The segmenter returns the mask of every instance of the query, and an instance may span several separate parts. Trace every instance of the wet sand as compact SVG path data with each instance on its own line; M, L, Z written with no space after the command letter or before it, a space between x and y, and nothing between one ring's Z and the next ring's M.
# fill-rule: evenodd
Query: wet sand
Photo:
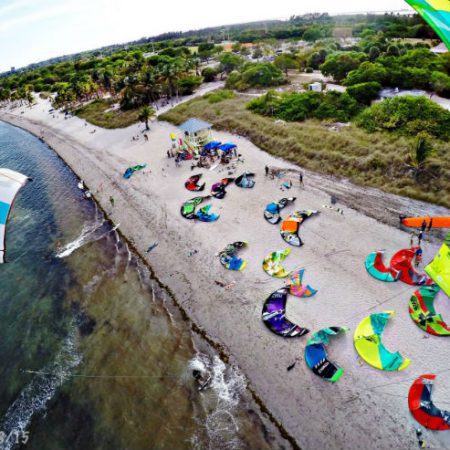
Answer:
M417 425L410 415L406 398L410 384L420 374L433 372L439 375L434 392L434 401L438 406L450 397L449 340L426 335L410 320L407 303L414 288L400 283L391 284L379 282L366 273L364 261L368 253L377 249L386 249L388 254L409 245L409 234L388 223L393 223L399 203L412 211L430 211L449 214L445 209L371 190L367 190L304 171L306 188L301 189L294 177L292 190L281 192L280 181L264 177L264 165L295 169L293 165L266 154L245 139L225 133L213 133L216 140L236 142L246 162L237 164L236 175L247 169L256 173L256 187L250 191L229 185L225 200L212 199L213 211L220 213L220 219L213 223L200 223L183 219L179 213L182 202L196 195L184 189L184 181L193 173L201 172L208 187L228 174L220 166L213 171L196 169L192 172L188 161L178 168L165 154L170 145L169 133L178 131L167 123L152 123L148 143L143 140L141 124L118 130L105 130L92 126L77 118L64 119L62 114L48 115L49 104L41 101L35 107L0 111L0 119L18 125L43 138L71 167L83 180L120 230L149 263L162 283L168 286L193 322L223 349L248 377L251 387L276 420L303 450L330 447L336 449L418 448L414 429ZM302 228L303 248L294 248L284 263L290 269L306 267L305 281L319 291L315 297L308 299L289 298L287 314L291 320L314 331L332 325L348 326L352 330L329 345L330 356L345 368L345 375L334 385L328 384L313 374L303 362L303 350L309 336L292 340L279 338L268 331L261 321L261 310L265 298L283 283L262 272L261 261L269 252L286 248L277 227L267 224L262 215L265 204L285 196L297 196L297 201L282 212L284 216L296 209L316 209L321 211L320 216L309 219ZM361 319L371 313L395 309L397 313L384 334L384 341L388 349L397 350L413 361L407 370L397 373L381 372L361 362L353 346L353 332ZM227 244L237 240L249 240L249 247L241 255L249 263L243 272L236 273L225 270L214 255ZM343 192L353 193L364 204L373 199L384 223L348 207L352 202ZM450 447L449 432L432 433L425 430L424 437L429 448ZM322 206L329 203L329 192L335 189L348 200L343 215ZM127 167L146 162L147 168L125 181L121 176ZM432 242L424 247L424 262L429 261L439 244ZM450 317L450 304L440 297L437 307L444 317ZM158 246L146 255L147 248L156 241ZM285 369L295 361L297 366L289 372ZM130 141L133 135L140 135L139 141ZM227 289L222 286L234 282L234 287ZM110 196L114 196L114 208L110 203ZM355 208L365 211L355 202Z

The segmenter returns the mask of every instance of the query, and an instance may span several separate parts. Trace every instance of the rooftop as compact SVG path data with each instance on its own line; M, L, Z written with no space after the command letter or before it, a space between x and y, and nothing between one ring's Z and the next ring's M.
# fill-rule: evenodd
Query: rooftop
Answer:
M180 125L179 126L180 129L185 132L192 133L197 133L197 132L212 128L212 125L206 122L196 118L191 118L186 121Z

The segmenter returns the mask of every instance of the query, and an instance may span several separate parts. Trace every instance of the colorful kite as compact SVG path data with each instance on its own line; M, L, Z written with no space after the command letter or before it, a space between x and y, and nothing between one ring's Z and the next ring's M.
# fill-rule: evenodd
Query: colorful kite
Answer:
M305 348L305 360L307 365L314 373L327 381L334 382L338 381L345 371L336 363L329 360L328 357L325 345L329 342L331 337L336 335L341 332L346 333L349 329L346 327L328 327L314 333L310 339L309 339Z
M388 371L404 370L410 364L411 360L404 358L399 352L391 353L384 345L382 341L381 336L390 318L395 312L393 311L387 311L385 312L372 314L362 320L355 331L354 338L355 347L361 358L369 364L378 369Z
M203 174L198 174L190 177L185 183L185 187L190 191L200 191L204 190L205 186L205 183L201 184L201 185L198 183Z
M210 198L209 196L205 197L199 196L200 197L195 197L183 203L180 211L182 216L187 219L196 219L203 222L211 222L216 220L220 217L216 214L212 214L209 212L212 205L208 204L196 211L196 207L200 204L206 199Z
M443 319L441 314L437 314L434 307L434 300L440 289L437 285L434 284L429 286L423 286L414 292L409 303L409 312L413 320L420 328L429 333L438 336L450 336L450 328Z
M305 269L301 269L291 273L287 278L286 283L289 287L289 294L299 297L311 297L317 293L317 290L313 289L309 285L303 286L302 284L302 280Z
M450 49L450 0L406 0L407 3L415 9L440 37L449 51Z
M212 185L211 190L211 195L218 199L222 199L224 198L226 194L226 190L225 189L230 183L234 181L234 178L224 178L219 182Z
M445 239L443 244L436 255L430 264L425 267L425 271L438 286L444 291L446 295L450 297L450 233L448 233Z
M262 319L265 325L274 333L283 337L298 337L307 334L309 330L296 325L288 320L285 315L285 311L288 293L289 292L288 288L284 287L272 293L265 301L262 312Z
M284 220L281 224L280 229L280 234L284 241L291 245L299 247L303 245L303 243L299 235L300 226L305 220L313 215L318 214L318 211L306 210L297 211Z
M219 215L213 213L209 213L212 206L211 204L207 204L198 210L195 214L195 218L202 222L211 222L216 221L219 217Z
M400 272L396 270L389 267L386 267L382 260L383 251L377 251L369 254L366 260L365 265L366 269L370 275L377 279L381 281L389 282L393 282L398 280L400 276Z
M236 256L238 251L244 247L248 245L247 241L238 241L231 244L227 245L227 247L219 253L220 262L226 269L239 271L243 270L246 266L247 262Z
M424 217L415 217L409 218L401 217L400 220L401 224L406 225L404 226L411 227L420 228L423 226L427 228L450 228L450 216L439 216L431 217L428 216Z
M419 247L412 247L408 249L403 249L394 254L390 262L390 268L400 273L399 280L407 284L419 286L432 283L427 275L418 273L414 268L413 265L416 256L416 252Z
M294 197L290 198L283 198L277 202L273 202L267 205L264 212L264 217L268 222L272 224L276 224L280 222L281 218L280 214L280 210L287 206L290 203L294 202L297 199Z
M431 398L433 384L433 380L437 377L433 374L424 374L414 381L409 391L408 398L409 409L415 420L425 427L432 430L450 430L450 412L437 408L434 404Z
M20 189L31 179L21 173L5 168L0 168L0 263L6 263L5 258L6 226L13 203L16 196Z
M281 263L285 258L286 256L290 254L291 250L292 249L288 249L272 252L264 258L262 265L264 271L270 275L274 277L281 278L288 276L291 272L286 270Z
M127 168L123 175L123 176L125 179L129 179L134 173L145 168L147 164L137 164L137 165Z
M238 186L242 188L253 188L255 184L255 182L252 178L256 175L254 173L246 172L244 172L244 173L236 178L235 183Z

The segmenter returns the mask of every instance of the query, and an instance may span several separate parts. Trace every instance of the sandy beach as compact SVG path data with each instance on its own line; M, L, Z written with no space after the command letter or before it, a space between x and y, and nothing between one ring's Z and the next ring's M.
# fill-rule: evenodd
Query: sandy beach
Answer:
M445 409L450 397L450 345L447 339L426 335L412 321L408 312L408 303L414 287L399 283L382 283L370 277L363 266L367 253L385 248L387 256L409 245L409 235L396 226L399 211L450 215L447 209L360 187L305 171L305 188L300 188L295 177L292 189L282 192L280 180L264 177L264 165L295 169L293 165L264 153L246 139L223 132L213 132L216 140L236 142L245 162L237 164L236 175L248 170L256 173L254 189L241 189L234 185L228 186L225 200L212 199L213 211L221 214L218 222L206 223L186 220L180 216L181 203L196 195L184 189L184 181L194 173L202 173L207 188L228 174L221 165L214 170L196 169L192 172L189 161L176 168L173 159L167 158L171 132L178 132L177 128L165 122L153 122L146 142L143 137L144 124L137 124L125 129L103 130L75 117L65 119L62 113L49 114L50 103L39 99L36 106L0 110L0 119L23 128L40 137L58 153L84 182L111 219L153 269L157 278L170 289L193 323L217 344L246 375L251 388L277 422L302 449L414 449L418 447L415 429L418 425L410 415L407 398L410 385L422 373L436 373L438 377L433 393L435 403ZM303 360L304 347L311 334L295 339L282 339L269 332L261 320L262 304L269 294L283 285L283 281L268 276L261 268L262 260L269 252L289 247L279 236L278 227L268 224L262 216L265 205L286 196L295 196L298 200L283 211L283 216L297 209L319 209L320 215L308 220L302 228L303 248L294 248L284 263L290 269L305 267L305 282L319 291L310 299L289 298L287 314L292 321L313 331L330 326L348 326L350 331L329 345L330 356L346 370L337 384L327 383L312 373ZM411 359L411 364L404 372L380 372L360 360L353 346L353 333L359 322L372 312L397 311L383 335L387 348ZM249 246L241 255L249 263L242 273L224 270L215 254L228 244L239 240L248 240ZM427 448L450 448L450 432L435 433L423 430ZM429 262L439 245L438 238L425 243L423 262ZM126 180L121 177L126 168L137 163L147 163L147 168ZM329 204L331 192L337 193L344 214L322 207ZM436 300L436 310L450 318L450 304L443 295ZM144 252L156 241L159 245L149 253ZM296 360L296 366L290 372L285 369ZM139 134L139 141L130 140Z

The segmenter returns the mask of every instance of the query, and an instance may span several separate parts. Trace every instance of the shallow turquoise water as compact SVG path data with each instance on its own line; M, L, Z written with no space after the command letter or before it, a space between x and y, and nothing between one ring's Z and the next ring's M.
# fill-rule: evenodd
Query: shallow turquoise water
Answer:
M201 449L282 448L285 444L261 415L246 391L244 378L237 369L224 364L207 344L194 334L169 297L150 276L148 271L130 251L93 202L85 199L77 184L78 180L52 150L29 133L0 122L0 166L17 170L33 178L19 193L10 218L6 243L8 263L0 267L0 450L20 447L38 449L177 449L190 448ZM200 394L191 376L194 366L208 371L212 377L211 388ZM15 443L28 438L27 444Z

